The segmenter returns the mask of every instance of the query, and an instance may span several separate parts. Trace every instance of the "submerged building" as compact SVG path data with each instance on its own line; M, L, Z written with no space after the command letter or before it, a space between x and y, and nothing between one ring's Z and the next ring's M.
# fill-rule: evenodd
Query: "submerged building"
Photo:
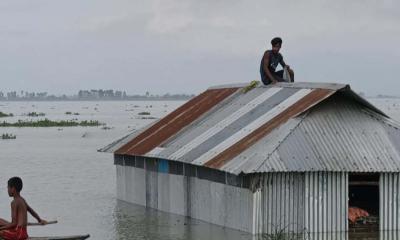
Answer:
M400 125L351 90L348 85L311 83L281 83L270 86L259 86L244 92L245 84L212 87L184 104L163 118L147 127L107 146L102 150L113 152L117 171L117 195L119 199L168 212L191 217L215 224L252 233L271 233L279 229L292 232L333 232L349 230L348 212L350 207L360 207L376 219L376 223L380 230L400 230Z

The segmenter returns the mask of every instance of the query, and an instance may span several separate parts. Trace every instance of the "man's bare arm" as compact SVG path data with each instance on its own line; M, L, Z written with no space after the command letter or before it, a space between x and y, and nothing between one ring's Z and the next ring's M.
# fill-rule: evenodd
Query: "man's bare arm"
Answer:
M38 222L42 224L46 224L46 221L41 219L39 215L26 203L27 209L27 210Z
M266 74L273 84L277 83L277 81L273 76L269 70L269 53L267 52L266 51L263 57L263 70Z
M16 202L14 200L11 204L11 211L12 219L11 223L5 225L1 227L0 226L0 231L3 230L15 228L17 225L17 212L18 206Z

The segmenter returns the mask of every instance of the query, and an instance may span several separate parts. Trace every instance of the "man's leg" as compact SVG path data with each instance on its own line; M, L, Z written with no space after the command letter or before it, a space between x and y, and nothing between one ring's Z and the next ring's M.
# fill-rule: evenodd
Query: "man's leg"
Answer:
M9 224L9 222L5 220L0 218L0 226L3 226Z
M267 78L265 76L261 75L261 79L264 85L268 85L271 84L271 81Z
M273 72L273 77L279 82L288 82L283 78L283 74L284 72L285 71L281 70L279 71L278 71L274 73Z

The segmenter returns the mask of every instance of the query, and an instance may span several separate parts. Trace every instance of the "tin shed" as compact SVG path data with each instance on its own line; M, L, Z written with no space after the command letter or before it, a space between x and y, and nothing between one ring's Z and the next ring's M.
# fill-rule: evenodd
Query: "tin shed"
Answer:
M280 83L272 86L259 86L247 92L243 91L245 84L219 86L210 88L158 121L145 128L111 144L101 150L113 152L117 171L117 194L119 199L168 212L187 216L223 226L253 233L271 233L278 228L293 232L308 232L312 233L349 231L349 207L357 207L367 210L376 220L375 225L382 230L400 230L400 125L351 90L348 85L319 83Z

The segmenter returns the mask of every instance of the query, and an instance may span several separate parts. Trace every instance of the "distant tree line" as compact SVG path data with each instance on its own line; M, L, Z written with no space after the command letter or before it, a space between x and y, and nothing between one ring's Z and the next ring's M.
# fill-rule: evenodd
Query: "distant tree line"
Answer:
M55 95L50 95L46 92L37 92L19 91L21 92L13 91L4 93L0 90L0 101L63 101L86 100L186 100L191 98L195 95L191 94L172 94L168 93L161 95L154 95L147 92L142 95L138 94L132 95L128 95L126 91L114 90L93 89L91 90L79 90L76 95L67 95L65 94L57 96Z

